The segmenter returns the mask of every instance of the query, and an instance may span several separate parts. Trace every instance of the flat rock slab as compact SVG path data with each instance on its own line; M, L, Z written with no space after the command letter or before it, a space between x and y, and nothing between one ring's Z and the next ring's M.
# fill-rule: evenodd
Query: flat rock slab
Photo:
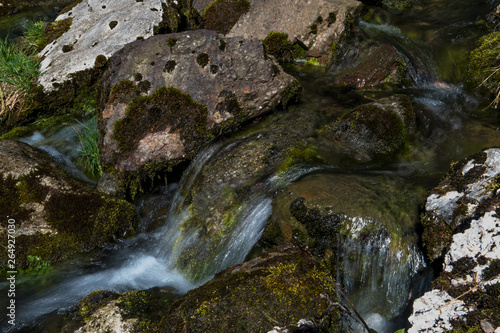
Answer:
M213 136L225 131L229 131L242 122L271 110L280 103L285 103L300 91L300 85L293 77L283 72L275 61L266 57L261 43L257 40L249 40L241 38L225 38L213 31L205 30L195 31L156 36L129 44L110 58L108 71L103 76L103 98L107 102L102 113L101 127L105 129L103 144L103 158L105 163L114 165L121 171L134 171L149 162L168 161L192 157L194 150L190 150L187 146L195 146L207 137L189 137L184 134L187 126L196 127L198 132ZM177 114L176 119L185 118L190 120L180 125L171 123L157 126L158 122L154 121L150 124L151 130L145 131L138 136L134 151L127 155L117 142L114 123L130 116L129 106L144 96L152 96L162 87L173 87L206 109L206 115L198 111L199 118L197 123L192 122L194 115L177 107L161 112ZM118 88L125 82L134 82L134 90L140 91L141 96L130 94L125 91L120 93ZM163 105L157 105L156 108L163 109Z
M256 38L263 40L271 31L287 33L291 42L296 40L308 49L308 56L319 58L320 62L327 62L331 54L331 45L341 42L343 33L350 20L353 20L357 12L362 6L361 2L349 0L252 0L249 12L242 16L231 30L227 36L232 37L241 36L247 38Z
M144 0L139 2L135 0L85 0L78 4L69 11L58 16L56 21L72 18L72 23L69 30L42 50L38 56L45 58L41 64L41 74L39 82L47 92L54 89L53 83L61 83L69 79L71 74L94 67L96 56L101 55L109 57L124 46L140 37L146 38L153 35L154 27L162 21L163 6L165 1L159 0Z

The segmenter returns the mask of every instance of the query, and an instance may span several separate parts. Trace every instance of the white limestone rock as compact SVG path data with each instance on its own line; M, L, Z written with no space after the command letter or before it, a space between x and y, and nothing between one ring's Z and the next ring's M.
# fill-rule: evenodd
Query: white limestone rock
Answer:
M70 74L87 69L92 68L98 55L109 57L128 43L134 41L139 37L147 38L153 35L154 28L162 21L163 5L166 0L144 0L140 2L133 0L84 0L67 12L57 17L55 21L72 18L72 23L68 31L46 47L40 52L39 56L44 58L41 64L41 74L39 82L47 92L54 90L53 83L61 83L69 79ZM63 52L63 45L73 46L70 52ZM116 26L110 25L112 21L116 21Z
M414 310L409 319L412 326L407 333L433 332L442 332L445 330L450 330L452 327L450 321L457 318L465 315L469 310L463 301L454 299L446 292L437 290L433 290L426 293L414 302Z

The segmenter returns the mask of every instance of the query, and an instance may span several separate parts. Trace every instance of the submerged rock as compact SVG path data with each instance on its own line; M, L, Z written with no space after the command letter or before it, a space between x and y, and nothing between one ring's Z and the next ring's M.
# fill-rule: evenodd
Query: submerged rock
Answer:
M16 267L25 268L37 262L51 263L68 257L75 253L92 250L117 237L122 237L133 234L138 220L133 206L126 201L110 198L75 181L58 167L47 154L26 144L15 141L0 141L0 211L4 217L0 225L0 234L5 235L15 224L16 248ZM7 250L3 253L2 268L7 264Z
M423 257L419 253L417 247L418 240L415 231L418 220L418 203L422 199L414 189L404 185L399 180L378 176L362 176L338 174L323 174L319 173L304 177L277 195L273 202L273 210L261 240L261 245L267 247L284 242L290 242L306 249L316 256L325 260L333 271L342 280L347 292L352 292L349 297L363 314L378 313L387 320L398 314L407 304L407 298L418 271L424 267Z
M238 38L225 38L213 31L199 30L188 32L156 36L129 44L111 58L109 68L103 79L103 100L105 104L100 124L103 134L102 159L105 164L110 165L121 171L136 171L146 166L162 163L172 166L182 160L191 159L207 141L223 132L232 131L244 121L268 112L280 103L285 104L299 93L301 88L295 79L282 71L274 61L265 57L262 46L258 41Z
M415 126L415 117L411 103L408 97L401 95L396 95L392 97L380 99L374 102L359 106L344 114L335 122L326 126L319 131L320 149L327 152L344 156L359 162L368 162L380 157L391 156L401 149Z
M231 30L227 36L232 37L257 38L262 41L272 32L287 33L289 41L297 43L305 48L309 57L317 58L322 63L327 63L331 55L331 46L342 41L345 32L349 30L362 4L353 0L315 0L306 2L299 0L251 0L249 13L244 14Z
M65 81L71 79L71 74L91 68L98 64L99 56L108 58L125 45L139 38L146 38L154 35L154 30L163 20L164 10L168 7L165 0L86 0L80 2L57 17L56 22L68 19L72 20L69 30L44 48L39 54L42 59L39 82L46 91L50 91Z
M408 61L391 45L368 40L363 42L357 47L350 46L346 53L342 52L342 57L339 61L329 68L328 74L333 76L333 84L338 85L355 86L359 89L371 89L388 84L397 86L409 81L408 68Z
M333 304L338 301L335 288L328 272L324 270L316 259L295 247L288 246L273 252L268 252L252 260L229 268L218 274L215 278L204 285L187 293L184 297L174 302L164 316L160 325L160 332L268 332L277 324L281 326L293 325L302 318L317 319L323 332L337 332L339 320L338 308Z
M453 165L450 171L440 184L430 192L425 206L426 210L422 218L423 232L423 240L429 259L437 264L442 262L442 273L433 283L434 289L415 302L410 321L413 325L409 332L440 332L444 329L476 329L481 332L482 327L491 326L500 332L500 220L498 216L500 209L500 197L498 179L500 172L500 149L492 148L473 155Z

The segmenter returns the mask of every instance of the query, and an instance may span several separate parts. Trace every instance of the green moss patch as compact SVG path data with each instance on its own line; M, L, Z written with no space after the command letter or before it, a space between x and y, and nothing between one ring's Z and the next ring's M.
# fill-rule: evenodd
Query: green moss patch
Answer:
M246 0L215 0L206 8L203 17L205 23L204 27L210 30L214 30L225 35L229 32L243 14L247 13L250 9L250 3Z
M200 53L196 58L198 65L203 68L208 65L209 61L209 55L206 53Z
M150 96L138 96L130 102L126 115L123 119L115 123L113 138L117 141L121 151L124 153L129 153L135 150L140 140L148 133L153 133L163 131L170 127L170 132L179 132L182 139L188 147L188 151L193 152L198 149L200 144L205 142L209 136L206 129L207 115L207 108L201 104L196 102L188 95L172 87L161 87ZM134 89L131 85L127 85L127 89Z
M274 56L280 61L291 61L297 59L306 57L306 51L298 45L293 44L288 41L288 34L284 33L271 31L262 42L264 46L266 53Z

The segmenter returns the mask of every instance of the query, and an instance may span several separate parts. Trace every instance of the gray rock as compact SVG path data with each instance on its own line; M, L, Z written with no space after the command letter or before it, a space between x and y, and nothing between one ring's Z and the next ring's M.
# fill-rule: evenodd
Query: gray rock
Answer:
M86 0L79 3L69 11L58 16L55 21L72 18L72 23L70 29L53 42L45 47L38 55L43 59L41 66L39 82L47 92L54 89L53 83L61 83L69 79L71 74L87 69L92 68L98 55L109 57L124 46L140 37L146 38L152 36L154 32L154 27L162 21L163 6L166 0L145 0L141 1L131 0Z
M100 124L104 131L102 161L122 171L135 171L148 163L170 162L174 164L181 160L191 158L207 140L223 132L231 131L244 121L268 112L280 103L285 104L301 90L300 85L293 77L283 72L274 61L265 57L260 41L237 38L225 38L213 31L199 30L187 32L155 36L147 40L131 43L115 54L110 60L109 68L103 79L105 105ZM144 115L136 115L126 108L143 102L142 110L149 109ZM116 122L121 122L126 130L117 134ZM175 98L178 104L166 105ZM154 117L155 112L164 116ZM117 139L121 134L123 139Z
M360 1L348 0L312 0L308 1L296 0L252 0L250 10L247 14L243 15L231 30L227 36L233 37L257 38L262 41L271 31L287 33L291 42L297 41L308 49L308 56L318 58L321 63L326 63L331 57L331 46L342 41L343 35L355 18L362 5Z

